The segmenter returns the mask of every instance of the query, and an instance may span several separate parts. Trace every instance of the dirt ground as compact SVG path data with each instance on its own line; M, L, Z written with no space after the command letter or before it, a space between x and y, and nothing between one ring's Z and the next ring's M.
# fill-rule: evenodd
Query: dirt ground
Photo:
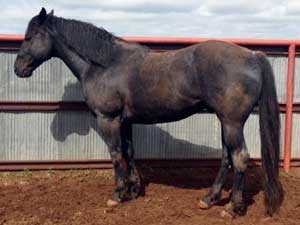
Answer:
M202 210L197 207L197 202L200 197L205 195L214 178L216 172L216 168L163 169L147 167L140 169L145 187L145 195L135 200L126 202L114 209L106 208L106 201L110 196L113 189L113 172L109 170L53 171L54 170L42 171L0 172L0 225L40 225L44 224L77 225L87 224L112 225L142 225L159 224L163 225L174 224L186 225L207 224L215 225L234 224L264 224L281 225L300 224L300 169L293 169L289 174L281 173L281 179L285 192L285 199L279 215L275 215L271 218L264 216L263 195L261 188L261 171L257 168L251 168L247 174L246 189L245 195L248 208L246 215L234 219L220 218L220 212L228 200L229 186L232 178L228 181L223 196L223 200L216 206L208 210Z

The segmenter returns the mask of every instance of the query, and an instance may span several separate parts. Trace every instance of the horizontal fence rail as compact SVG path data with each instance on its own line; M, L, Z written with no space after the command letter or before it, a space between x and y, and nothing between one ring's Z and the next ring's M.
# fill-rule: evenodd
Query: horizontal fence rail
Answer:
M18 112L29 111L34 112L47 111L51 112L52 111L70 111L74 110L83 111L89 111L88 107L84 101L46 101L48 102L40 101L0 101L0 111L5 112ZM287 104L283 103L279 103L279 108L280 112L285 113L287 112ZM292 112L295 112L299 113L300 111L300 103L294 103L292 108ZM257 113L259 109L257 105L252 112ZM203 113L215 113L212 111L203 111Z
M284 134L283 145L284 149L283 156L283 166L285 171L288 172L291 165L291 156L293 129L293 113L300 113L300 98L295 103L294 99L295 81L295 72L299 70L296 59L300 54L300 40L254 39L213 39L216 40L221 40L230 42L255 50L261 50L272 56L283 55L287 58L287 70L285 71L286 77L285 99L281 99L279 105L281 113L285 115L284 124ZM40 112L63 111L88 111L86 104L82 101L40 101L18 100L0 100L0 112ZM181 48L204 41L211 40L211 38L190 38L156 37L123 37L123 39L132 42L137 42L143 45L145 45L156 51L161 51L172 50ZM19 48L24 37L23 35L0 35L0 52L16 52ZM0 169L5 169L7 164L11 170L13 167L13 161L9 162L0 161ZM22 163L26 164L26 161L18 161L17 163L18 169ZM33 162L27 162L27 165L32 164L37 165L39 161L38 160ZM60 161L70 165L76 165L76 162L73 161L68 164L67 161ZM91 162L90 167L95 167L95 162L87 160L86 162ZM41 160L41 165L47 165L51 164L51 161L43 164ZM53 162L57 167L62 163ZM253 113L257 112L258 108L256 106ZM297 161L300 156L298 156L293 159ZM85 168L88 163L83 163ZM78 160L78 166L82 161ZM295 146L299 148L300 146ZM101 162L100 160L96 162Z

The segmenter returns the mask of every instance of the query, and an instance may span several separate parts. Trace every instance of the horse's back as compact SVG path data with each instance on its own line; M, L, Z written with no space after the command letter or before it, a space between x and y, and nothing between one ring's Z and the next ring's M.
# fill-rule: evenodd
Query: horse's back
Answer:
M218 115L231 113L238 107L243 107L249 111L248 108L252 106L257 99L260 92L261 84L261 73L259 65L254 52L230 43L218 41L206 41L183 49L161 53L149 52L141 62L136 72L128 77L129 81L130 99L132 114L141 118L141 120L157 121L181 119L203 109L200 107L207 106L216 111Z

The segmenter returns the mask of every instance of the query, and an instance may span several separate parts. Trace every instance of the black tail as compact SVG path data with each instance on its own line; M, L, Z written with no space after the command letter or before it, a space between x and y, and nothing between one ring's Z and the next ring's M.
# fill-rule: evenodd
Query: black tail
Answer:
M262 165L264 172L264 182L265 200L266 210L269 215L271 215L278 210L283 200L283 191L279 179L280 148L280 125L279 110L273 71L271 66L265 55L261 52L257 52L257 56L261 64L262 68L262 81L263 79L262 89L259 101L259 116L261 141L261 145Z

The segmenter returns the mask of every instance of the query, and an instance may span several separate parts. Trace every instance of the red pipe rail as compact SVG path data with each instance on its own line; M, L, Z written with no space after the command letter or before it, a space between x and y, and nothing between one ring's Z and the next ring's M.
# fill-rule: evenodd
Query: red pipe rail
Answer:
M234 43L240 45L250 47L256 46L257 47L282 47L287 48L288 58L287 85L286 84L287 97L285 106L285 110L283 110L283 104L280 104L280 111L286 113L284 136L284 154L283 165L284 171L289 172L291 164L291 154L292 132L292 119L293 111L299 112L299 103L294 103L293 100L294 78L295 70L295 55L298 53L296 48L300 45L300 40L286 39L241 39L219 38L214 38L214 40L220 40ZM86 107L80 103L81 105L77 106L71 103L53 102L40 102L27 104L29 102L9 102L8 106L6 105L8 102L1 101L0 104L0 110L10 109L13 111L16 109L21 110L28 109L29 111L32 109L50 110L71 109L83 109ZM177 45L181 46L190 45L209 40L213 38L201 38L167 37L132 37L126 36L122 38L131 42L137 42L146 45L158 45L162 46L166 45ZM5 50L17 50L23 40L24 36L22 35L0 35L0 49ZM64 104L69 104L69 107L64 107ZM281 51L282 54L285 50ZM41 104L41 106L37 105Z
M293 98L294 80L295 60L295 49L296 47L294 43L289 46L288 57L288 61L287 82L287 92L286 107L285 128L285 137L284 142L285 140L284 147L284 169L287 173L288 172L290 168L291 150L292 130L292 118L293 112L292 114L293 106Z
M137 42L141 44L153 43L164 44L186 44L190 45L210 40L218 40L225 41L233 43L240 45L255 46L288 46L292 44L299 45L300 45L300 40L286 39L249 39L227 38L202 38L194 37L196 38L184 37L150 37L130 36L125 36L122 38L128 41Z
M127 36L123 36L122 38L127 41L132 42L137 42L141 44L153 43L162 44L185 44L190 45L209 40L220 40L234 43L239 45L258 46L289 46L294 43L296 46L300 46L300 39L249 39L227 38L202 38L194 37L196 38L190 37L159 37ZM24 40L24 35L14 34L15 35L0 34L0 41L13 41L20 42Z

